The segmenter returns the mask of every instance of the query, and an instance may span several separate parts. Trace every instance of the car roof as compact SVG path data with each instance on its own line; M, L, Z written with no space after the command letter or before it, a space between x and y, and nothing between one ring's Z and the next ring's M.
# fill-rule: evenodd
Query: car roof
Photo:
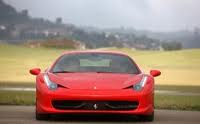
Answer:
M109 51L95 50L77 50L75 51L66 51L62 54L64 55L69 54L75 54L88 53L97 53L110 54L114 54L118 55L129 56L126 54L121 52L115 51Z

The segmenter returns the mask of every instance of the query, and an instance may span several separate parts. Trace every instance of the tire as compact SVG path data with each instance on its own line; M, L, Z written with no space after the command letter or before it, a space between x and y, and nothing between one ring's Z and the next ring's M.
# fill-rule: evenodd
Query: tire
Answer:
M151 113L153 114L147 115L141 115L139 116L142 121L149 122L153 122L154 120L154 112Z
M50 116L49 114L39 114L36 110L35 112L35 116L36 120L47 120L51 117Z

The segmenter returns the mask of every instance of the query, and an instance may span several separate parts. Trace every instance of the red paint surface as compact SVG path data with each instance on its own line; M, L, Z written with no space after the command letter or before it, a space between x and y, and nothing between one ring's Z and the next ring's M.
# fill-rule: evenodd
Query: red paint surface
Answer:
M43 75L45 74L43 73L38 74L36 78L36 109L38 113L109 113L132 114L139 114L146 115L151 114L154 110L154 81L153 76L158 76L161 71L150 71L151 75L143 74L144 73L136 74L131 74L109 73L93 73L95 72L87 73L59 73L55 74L51 73L51 66L50 69L46 71L51 81L60 85L57 90L49 90L47 86L44 82ZM106 100L115 101L138 101L139 105L137 109L131 110L116 110L118 111L112 110L59 110L54 108L51 103L52 100L83 100L102 101ZM140 91L135 91L131 86L141 81L143 75L148 76L147 82L144 88ZM118 54L126 56L125 54L113 52L102 52L109 54ZM81 53L83 52L67 52L63 54L72 54ZM35 74L37 71L32 69L31 73ZM97 52L96 50L91 52Z

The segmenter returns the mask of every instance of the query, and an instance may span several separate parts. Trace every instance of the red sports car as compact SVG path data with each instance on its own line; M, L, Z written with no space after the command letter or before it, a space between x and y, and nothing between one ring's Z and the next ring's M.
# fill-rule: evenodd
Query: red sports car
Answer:
M76 51L72 52L67 52L63 54L54 62L50 68L43 72L38 68L30 69L30 74L37 75L36 80L36 119L39 120L44 119L48 119L50 114L69 113L90 113L107 114L105 113L114 114L119 114L136 115L142 118L147 121L153 121L154 117L154 77L158 76L162 73L157 70L151 70L149 74L144 74L130 57L125 54L116 52L94 51Z

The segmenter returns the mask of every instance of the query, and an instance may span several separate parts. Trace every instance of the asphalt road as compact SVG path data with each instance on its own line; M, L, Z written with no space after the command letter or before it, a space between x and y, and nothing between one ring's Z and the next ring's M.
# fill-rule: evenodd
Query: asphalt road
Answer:
M147 122L140 122L137 118L124 116L114 115L103 115L99 116L91 115L84 115L70 116L66 115L58 116L53 116L50 120L46 121L37 121L35 120L34 111L34 107L32 106L0 106L0 124L41 124L48 123L59 124L66 123L75 124L84 123L86 124L91 123L89 124L98 123L112 124L121 123L143 123L149 123ZM184 111L163 110L156 110L155 113L155 121L150 123L155 124L199 124L200 122L200 112Z

